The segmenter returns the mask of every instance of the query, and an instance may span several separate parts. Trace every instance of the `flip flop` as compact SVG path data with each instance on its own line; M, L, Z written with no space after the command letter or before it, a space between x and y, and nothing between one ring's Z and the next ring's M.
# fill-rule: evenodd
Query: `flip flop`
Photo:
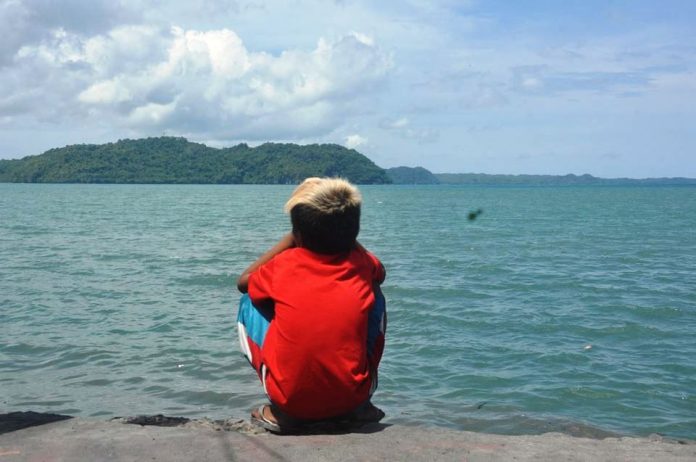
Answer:
M385 417L385 413L368 401L349 414L324 420L314 421L296 421L288 417L284 417L279 411L274 411L274 417L279 421L273 422L264 415L264 410L272 405L266 404L262 405L251 413L251 423L272 433L280 435L297 434L308 434L316 432L329 431L349 431L350 429L357 428L369 423L376 423Z
M273 411L273 415L276 419L276 422L274 422L264 415L264 409L269 408L273 409L272 404L263 404L258 408L251 412L251 423L277 435L291 435L295 434L299 431L296 422L285 416L277 409Z
M274 422L269 419L265 417L264 412L265 408L270 406L267 404L259 406L260 407L251 413L251 423L260 427L272 433L279 434L285 434L291 429L283 427L276 422Z

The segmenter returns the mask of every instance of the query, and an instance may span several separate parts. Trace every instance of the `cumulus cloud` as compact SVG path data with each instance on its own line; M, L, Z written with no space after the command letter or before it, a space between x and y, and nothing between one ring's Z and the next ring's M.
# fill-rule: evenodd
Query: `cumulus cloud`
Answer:
M395 119L385 119L380 122L380 128L396 133L399 136L406 139L415 141L420 144L423 144L435 142L439 137L439 132L432 128L427 127L423 128L415 128L411 126L410 120L406 117L402 117Z
M409 123L409 119L406 117L402 117L396 120L388 119L384 119L380 125L382 128L389 129L400 129L406 127Z
M392 67L391 57L377 46L372 38L362 34L352 33L332 40L320 39L313 50L290 49L276 55L248 50L240 37L231 29L200 31L175 27L166 29L133 25L114 27L106 33L88 37L60 28L39 43L24 46L15 53L13 71L0 75L0 111L29 111L41 101L50 101L54 108L72 113L77 117L102 118L143 133L165 131L208 138L260 140L284 138L289 139L328 133L353 113L362 110L361 102L379 87ZM28 82L24 77L32 74L43 78ZM20 87L24 90L19 97L12 90Z
M565 150L615 152L667 152L670 145L680 153L688 143L672 144L691 133L685 121L693 113L694 67L693 27L683 18L653 17L660 7L618 9L635 16L618 27L593 8L579 8L569 16L556 7L541 8L532 16L522 7L465 0L409 0L405 2L241 0L204 0L196 2L149 0L0 0L0 143L0 156L36 153L58 144L110 141L119 138L171 134L221 146L243 141L337 142L366 149L375 160L400 157L399 165L422 158L422 143L438 143L426 152L458 153L467 169L476 152L492 153L476 168L500 170L493 164L525 143L551 152L560 144ZM443 161L455 162L455 155L437 154ZM598 127L605 127L604 145L598 135ZM298 21L287 20L302 11Z
M607 71L566 71L558 68L554 69L549 66L521 66L513 69L513 79L512 88L518 92L530 94L555 95L559 93L580 92L605 93L619 96L627 92L635 95L648 89L653 79L653 69L631 69Z
M353 134L345 137L345 146L350 149L354 149L364 144L368 141L366 138L358 134Z
M22 46L38 43L50 37L56 29L62 29L78 35L93 35L133 20L136 16L132 10L123 7L119 2L111 0L91 0L87 2L80 0L63 0L59 2L51 0L2 0L0 4L0 28L3 32L3 39L0 43L0 68L11 64L15 54Z

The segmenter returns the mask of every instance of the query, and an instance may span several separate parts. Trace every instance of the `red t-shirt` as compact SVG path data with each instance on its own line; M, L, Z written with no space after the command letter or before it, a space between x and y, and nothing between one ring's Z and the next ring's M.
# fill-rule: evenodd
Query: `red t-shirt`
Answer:
M384 280L383 266L375 256L361 249L354 249L349 254L329 255L315 253L305 248L292 248L277 255L250 275L248 292L252 302L258 306L270 300L274 302L275 314L267 332L262 349L261 360L267 369L265 386L270 399L284 411L294 417L306 419L322 419L347 413L368 399L372 379L367 356L368 314L374 303L373 283Z

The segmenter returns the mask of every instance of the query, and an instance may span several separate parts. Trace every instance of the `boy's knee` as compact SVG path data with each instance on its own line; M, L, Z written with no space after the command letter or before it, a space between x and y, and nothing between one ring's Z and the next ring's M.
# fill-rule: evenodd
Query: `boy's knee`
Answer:
M243 294L240 299L237 317L237 321L243 324L246 324L250 317L251 311L254 307L248 294Z
M238 312L237 321L245 325L252 321L256 317L260 316L268 322L272 321L273 317L273 311L272 307L262 305L258 306L254 304L248 294L243 294L240 299Z

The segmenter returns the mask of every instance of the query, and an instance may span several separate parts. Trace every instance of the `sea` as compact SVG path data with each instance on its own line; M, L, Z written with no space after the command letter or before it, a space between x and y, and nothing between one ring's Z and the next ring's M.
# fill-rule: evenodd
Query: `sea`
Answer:
M638 186L518 187L425 185L361 186L364 200L360 241L384 262L388 275L383 287L388 309L387 343L374 403L387 413L384 423L448 428L505 434L536 434L553 431L592 437L659 434L675 438L696 439L696 187ZM0 413L31 410L101 419L147 414L219 419L247 419L251 409L265 401L260 383L239 351L235 319L239 297L234 283L245 267L290 229L282 208L293 186L237 185L86 185L0 184Z

